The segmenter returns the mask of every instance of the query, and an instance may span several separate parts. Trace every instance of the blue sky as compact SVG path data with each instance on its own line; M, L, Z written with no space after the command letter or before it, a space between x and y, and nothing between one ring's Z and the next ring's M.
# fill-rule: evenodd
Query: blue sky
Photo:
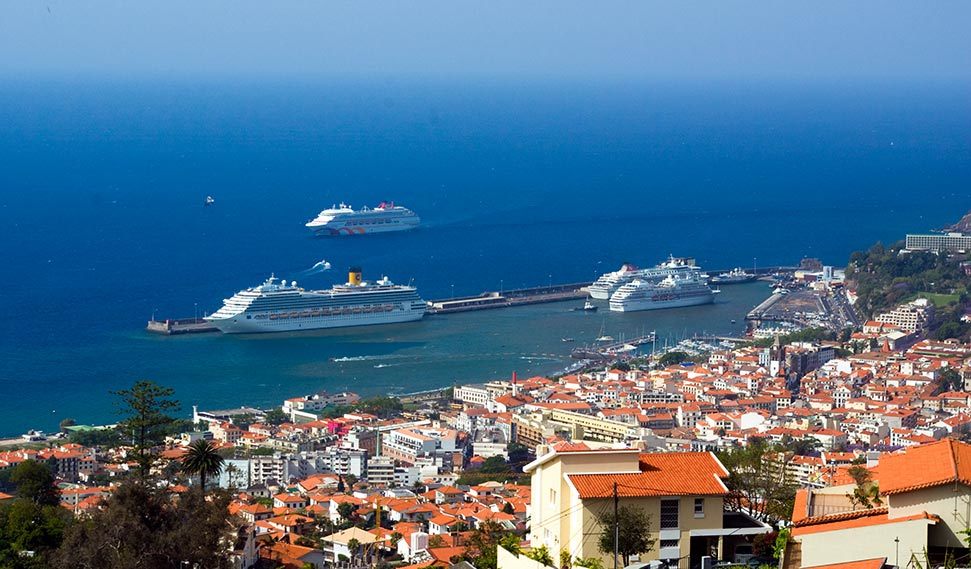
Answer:
M340 75L502 76L507 75L645 78L789 78L804 79L851 78L971 78L971 2L946 0L930 2L870 1L604 1L439 1L221 0L132 1L128 0L6 0L0 18L0 74L18 76L159 75L275 75L309 77Z

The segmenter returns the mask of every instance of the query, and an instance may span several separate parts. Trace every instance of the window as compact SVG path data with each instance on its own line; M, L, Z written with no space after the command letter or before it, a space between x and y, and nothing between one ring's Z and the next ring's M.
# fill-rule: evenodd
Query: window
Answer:
M694 518L704 518L704 498L694 498Z
M660 540L660 548L675 548L679 547L679 539L674 539L672 540Z
M679 501L676 499L665 499L661 501L660 512L660 529L674 529L679 527L679 517L678 513L679 507Z
M555 489L550 489L549 494L549 500L550 504L555 504L556 502L557 493Z

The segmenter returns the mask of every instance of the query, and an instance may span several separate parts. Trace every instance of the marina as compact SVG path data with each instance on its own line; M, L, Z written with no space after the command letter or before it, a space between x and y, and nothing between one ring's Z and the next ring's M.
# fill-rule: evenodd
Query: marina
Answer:
M594 282L582 282L484 292L477 295L428 300L425 315L440 315L548 303L582 300L589 298L589 288ZM206 319L189 317L157 320L153 317L146 325L147 332L164 335L180 335L218 332L219 328ZM780 266L760 267L755 274L764 278L776 273L793 271L793 267ZM752 315L760 313L777 300L773 295L761 305L750 312L746 319L753 320ZM589 303L583 307L574 307L579 310L596 311L596 305ZM726 272L719 270L711 273Z

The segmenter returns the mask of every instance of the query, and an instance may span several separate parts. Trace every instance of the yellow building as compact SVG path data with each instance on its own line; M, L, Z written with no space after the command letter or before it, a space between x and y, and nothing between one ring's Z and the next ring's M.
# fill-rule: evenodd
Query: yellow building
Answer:
M564 549L573 557L601 557L609 567L613 557L598 551L598 538L602 530L597 515L613 508L615 490L620 505L645 510L650 516L655 548L637 561L671 560L682 566L699 564L703 555L731 559L736 544L748 541L756 534L770 532L770 528L742 514L724 511L724 499L728 491L722 480L729 474L712 453L643 453L637 449L594 448L584 443L560 443L551 447L540 447L537 459L523 469L532 475L530 538L532 547L546 546L556 560Z
M871 473L879 488L881 502L870 509L852 506L848 498L856 485L849 479L837 480L846 483L821 489L801 490L797 495L793 516L793 545L789 548L791 555L787 567L806 567L881 558L894 565L908 566L915 557L923 565L943 563L946 556L954 556L960 565L968 565L969 552L963 533L971 524L971 445L950 439L911 448L901 454L884 455Z

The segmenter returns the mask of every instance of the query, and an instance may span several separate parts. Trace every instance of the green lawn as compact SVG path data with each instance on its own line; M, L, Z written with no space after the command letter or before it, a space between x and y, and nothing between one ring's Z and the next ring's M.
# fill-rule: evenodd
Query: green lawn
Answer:
M929 300L934 304L936 308L943 308L950 304L956 303L959 299L959 294L950 294L932 293L920 292L915 294L908 296L906 302L919 298L925 298Z

